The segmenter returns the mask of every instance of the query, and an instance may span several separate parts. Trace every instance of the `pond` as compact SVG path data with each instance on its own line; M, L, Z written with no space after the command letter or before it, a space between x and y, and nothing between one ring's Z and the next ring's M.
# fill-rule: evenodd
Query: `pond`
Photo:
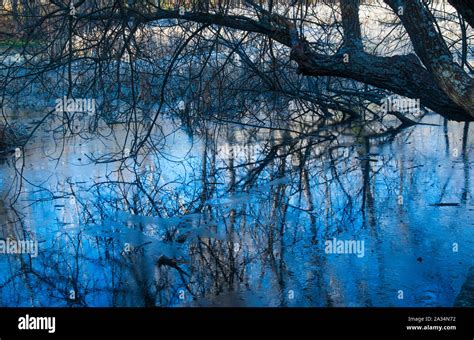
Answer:
M37 253L9 254L5 245L0 256L0 306L374 306L452 306L473 262L474 244L474 207L470 172L474 159L473 139L470 124L449 122L436 115L427 115L420 124L392 133L371 136L363 126L339 126L323 131L302 133L288 123L272 129L238 122L215 123L209 121L198 131L190 132L172 117L163 117L153 135L155 147L134 155L122 147L128 131L122 125L100 126L96 134L64 136L54 130L58 122L51 118L20 153L3 155L0 171L2 240L18 246L29 241L38 246ZM35 122L41 116L28 113L28 122Z

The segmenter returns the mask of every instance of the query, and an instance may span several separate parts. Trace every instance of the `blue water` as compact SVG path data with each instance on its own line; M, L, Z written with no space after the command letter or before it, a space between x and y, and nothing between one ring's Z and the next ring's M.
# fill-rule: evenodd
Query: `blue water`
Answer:
M409 127L392 137L372 138L355 136L351 128L338 133L335 140L325 142L260 131L246 132L240 125L223 127L224 133L205 138L198 132L192 137L169 120L162 121L161 149L124 162L95 163L91 159L121 150L113 138L95 139L68 138L56 144L47 132L24 149L24 158L15 161L14 156L3 159L0 169L1 207L3 238L38 240L38 257L27 254L0 255L0 306L389 306L452 306L470 266L474 265L474 205L472 200L473 184L470 171L474 161L472 126L466 132L464 123L449 123L446 129L440 116L429 116L424 122L434 124ZM325 250L325 241L334 239L363 242L364 253L329 254ZM264 162L272 147L281 145L273 158ZM23 181L17 177L23 166Z

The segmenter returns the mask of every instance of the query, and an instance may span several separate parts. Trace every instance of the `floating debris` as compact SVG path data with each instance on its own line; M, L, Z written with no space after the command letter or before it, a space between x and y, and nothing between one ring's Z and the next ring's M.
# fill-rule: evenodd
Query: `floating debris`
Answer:
M447 206L460 206L460 203L441 202L439 203L430 204L430 206L444 207Z

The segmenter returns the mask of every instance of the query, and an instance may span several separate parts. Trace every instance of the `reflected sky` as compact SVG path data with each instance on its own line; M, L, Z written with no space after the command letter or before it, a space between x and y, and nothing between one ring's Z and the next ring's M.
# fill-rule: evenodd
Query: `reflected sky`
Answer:
M117 163L108 158L123 150L120 142L125 132L119 126L102 128L102 140L67 137L54 145L47 130L26 147L23 158L5 157L0 168L2 199L0 207L3 238L31 239L39 241L39 255L35 258L25 255L0 255L0 305L5 306L402 306L452 306L469 269L473 265L474 233L471 169L474 157L472 134L464 123L445 123L439 116L427 116L423 122L432 124L409 127L393 136L374 138L359 133L352 127L336 130L328 140L319 136L301 138L291 132L250 129L230 124L209 127L192 135L165 118L154 135L161 148ZM364 241L364 255L325 253L325 241L335 239ZM21 170L25 180L18 181Z

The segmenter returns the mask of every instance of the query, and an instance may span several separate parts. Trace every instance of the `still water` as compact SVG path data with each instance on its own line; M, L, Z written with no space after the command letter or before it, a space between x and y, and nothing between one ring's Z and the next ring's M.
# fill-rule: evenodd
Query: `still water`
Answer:
M199 131L189 132L173 119L163 118L154 134L156 149L131 157L121 144L127 132L119 126L99 128L100 138L96 134L63 136L54 131L56 122L50 121L25 148L19 158L13 154L3 155L0 167L0 207L2 239L37 241L38 254L0 254L0 306L416 306L452 306L470 267L474 265L474 205L472 199L473 184L470 171L474 160L472 126L453 122L446 123L438 116L427 116L422 122L430 124L408 127L395 134L373 138L360 127L347 126L316 134L298 134L290 126L281 126L277 131L228 123L218 126L210 123ZM352 251L328 252L327 242L353 241L359 246Z

